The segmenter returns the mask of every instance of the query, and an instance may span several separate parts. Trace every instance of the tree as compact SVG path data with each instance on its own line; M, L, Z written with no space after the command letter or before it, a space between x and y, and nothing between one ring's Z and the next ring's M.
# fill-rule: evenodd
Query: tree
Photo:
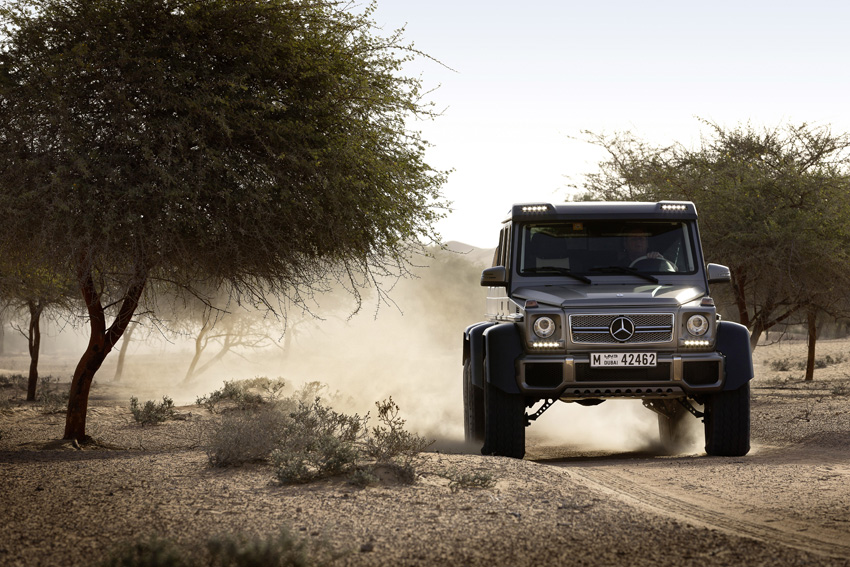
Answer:
M152 281L191 293L195 284L227 291L236 301L274 309L276 297L296 298L341 279L355 296L385 273L404 274L408 251L437 239L433 226L445 207L438 192L446 176L423 162L427 143L405 124L414 117L433 117L431 106L421 101L420 80L399 75L402 63L416 52L401 43L401 34L379 37L369 9L355 13L330 0L10 0L0 12L5 39L0 52L0 251L23 245L46 264L73 276L86 306L91 335L72 380L64 438L84 439L88 396L93 377L126 329Z
M71 295L73 291L68 279L60 279L52 276L46 268L35 265L27 254L18 250L4 257L0 263L0 291L10 307L14 308L19 314L23 311L28 322L26 328L13 320L10 325L27 340L30 363L28 376L27 401L36 400L37 387L39 379L38 367L41 345L41 323L44 313L56 315L60 312L71 310Z
M729 130L709 123L711 136L704 138L699 148L691 150L679 144L656 148L627 134L609 137L590 134L592 142L606 149L611 157L601 165L600 172L586 177L586 197L608 199L686 199L696 202L708 258L730 266L732 270L732 295L739 320L750 329L753 349L763 332L779 324L806 320L810 331L814 330L818 312L839 316L847 312L850 277L850 231L845 220L850 209L850 135L833 135L829 128L804 125L758 130L749 125ZM811 333L809 379L813 368L815 333Z

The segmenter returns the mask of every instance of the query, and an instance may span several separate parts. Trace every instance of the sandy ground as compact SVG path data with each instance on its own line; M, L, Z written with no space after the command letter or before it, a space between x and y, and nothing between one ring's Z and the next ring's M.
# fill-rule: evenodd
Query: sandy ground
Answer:
M326 539L345 554L334 565L850 565L850 341L822 341L818 355L849 359L816 371L814 383L803 383L801 370L773 371L770 361L803 359L805 344L798 342L758 347L753 388L753 451L743 458L710 458L698 449L671 458L648 446L639 450L610 450L575 444L567 432L558 442L529 428L528 455L523 461L452 452L428 452L415 485L387 482L359 489L338 478L299 486L280 486L264 464L224 469L211 468L199 440L205 413L192 405L179 409L189 419L143 428L133 423L125 401L94 391L88 432L112 448L79 449L53 442L62 435L64 415L46 415L31 405L14 401L0 407L0 566L95 565L118 543L156 534L192 547L217 534L270 535L285 527L303 539ZM451 490L445 472L488 472L496 482L490 488Z

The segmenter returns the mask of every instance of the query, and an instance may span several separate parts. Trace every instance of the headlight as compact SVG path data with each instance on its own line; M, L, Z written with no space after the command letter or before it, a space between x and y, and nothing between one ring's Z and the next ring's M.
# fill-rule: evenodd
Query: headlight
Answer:
M697 314L690 317L687 322L686 326L689 333L694 336L702 336L709 330L709 324L707 319L705 316Z
M549 317L540 317L535 320L533 327L534 333L541 338L547 338L551 336L555 333L556 327L555 322Z

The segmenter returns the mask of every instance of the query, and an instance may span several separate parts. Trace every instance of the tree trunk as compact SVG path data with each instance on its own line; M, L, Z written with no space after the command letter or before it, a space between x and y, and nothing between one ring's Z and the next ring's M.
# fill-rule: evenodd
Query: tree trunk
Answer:
M807 341L808 351L805 376L805 381L813 381L813 376L815 364L817 333L817 317L814 309L809 309L807 313L807 318L808 336Z
M209 322L205 320L195 340L195 352L193 358L181 384L185 385L190 383L195 374L195 370L203 353L207 346L208 341L207 341L206 337L212 326Z
M81 261L78 271L82 295L88 311L91 331L90 341L75 370L70 391L64 438L85 441L87 437L85 431L89 392L94 376L131 321L147 280L147 269L137 268L135 276L128 285L115 319L110 327L106 328L106 314L101 299L101 291L97 290L93 279L91 266Z
M30 315L29 330L27 337L28 347L31 360L30 362L27 395L27 401L34 401L36 398L36 391L39 377L38 374L38 364L40 348L40 317L43 310L43 305L41 301L35 301L31 300L27 302Z
M122 378L126 354L132 335L138 324L136 323L131 323L127 328L124 334L119 354L115 375L113 381L118 382Z

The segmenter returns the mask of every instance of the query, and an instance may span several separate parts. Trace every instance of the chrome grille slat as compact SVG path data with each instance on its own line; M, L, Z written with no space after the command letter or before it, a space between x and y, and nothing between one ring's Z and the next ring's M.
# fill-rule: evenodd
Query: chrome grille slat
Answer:
M655 343L668 343L673 341L674 332L674 313L610 313L608 314L575 314L569 316L570 334L572 342L576 344L620 344L629 345ZM634 335L628 340L624 342L619 342L611 336L609 329L612 322L618 317L624 316L632 320L635 326Z

